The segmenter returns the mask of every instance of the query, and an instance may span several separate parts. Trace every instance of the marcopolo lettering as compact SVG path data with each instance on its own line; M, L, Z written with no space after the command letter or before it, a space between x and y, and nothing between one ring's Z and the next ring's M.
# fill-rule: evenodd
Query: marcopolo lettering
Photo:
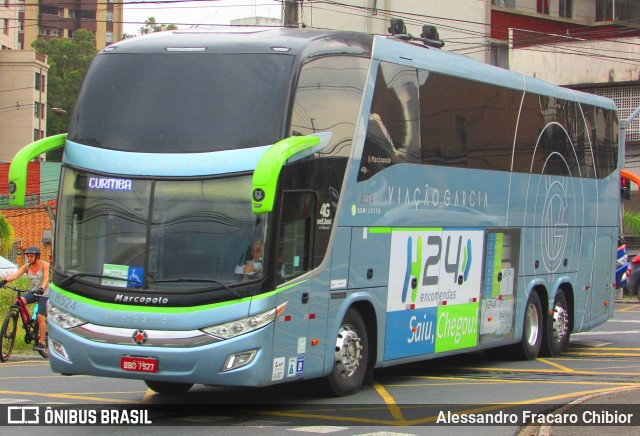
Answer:
M164 297L152 296L132 296L121 294L116 294L114 301L120 303L131 303L145 305L150 305L148 304L157 305L164 305L168 304L168 298Z

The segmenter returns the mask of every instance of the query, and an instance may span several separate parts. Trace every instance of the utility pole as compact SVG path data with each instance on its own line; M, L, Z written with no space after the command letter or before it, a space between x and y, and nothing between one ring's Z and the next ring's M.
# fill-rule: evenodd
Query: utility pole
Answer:
M298 6L299 0L284 0L284 11L283 15L284 21L284 27L298 27L298 10L299 4Z

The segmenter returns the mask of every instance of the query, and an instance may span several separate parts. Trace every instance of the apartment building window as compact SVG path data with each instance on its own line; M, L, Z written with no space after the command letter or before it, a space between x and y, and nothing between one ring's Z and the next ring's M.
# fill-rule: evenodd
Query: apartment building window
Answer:
M9 19L3 19L3 33L6 35L10 34L9 33Z
M572 0L559 0L559 15L560 17L571 18L572 16Z
M497 66L502 68L509 69L509 58L508 47L506 44L502 44L490 43L490 61L491 65Z
M19 7L18 8L19 12L24 12L25 6L25 2L22 0L18 2Z
M40 133L39 129L34 129L33 134L33 140L36 141L40 139Z
M40 8L41 13L46 14L60 16L58 17L63 17L63 10L64 9L53 6L45 5L41 5Z
M106 32L105 41L107 43L112 43L113 41L113 32Z
M540 13L545 14L549 14L550 12L549 4L549 0L537 0L537 12Z
M34 86L36 90L40 90L44 92L46 87L46 76L37 72L35 73L34 82Z
M39 118L40 116L40 103L38 102L34 102L34 116L35 118Z
M106 15L106 21L109 22L113 22L113 13L114 12L108 11Z
M515 9L515 4L516 0L492 0L492 4L498 6L514 9Z

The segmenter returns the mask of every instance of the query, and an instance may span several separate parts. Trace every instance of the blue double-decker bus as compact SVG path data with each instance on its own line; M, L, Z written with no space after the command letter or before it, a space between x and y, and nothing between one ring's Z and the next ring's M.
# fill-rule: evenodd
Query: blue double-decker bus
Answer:
M23 203L26 161L49 149L65 147L55 230L55 264L49 304L49 344L51 367L57 373L140 379L158 393L187 391L193 384L261 386L321 377L333 395L354 394L373 369L482 349L525 359L558 355L567 347L571 333L588 330L613 316L621 158L616 109L611 100L574 91L448 53L430 41L405 35L377 36L350 32L283 28L170 31L121 41L102 50L89 68L66 134L44 139L25 147L12 162L10 179L13 204Z

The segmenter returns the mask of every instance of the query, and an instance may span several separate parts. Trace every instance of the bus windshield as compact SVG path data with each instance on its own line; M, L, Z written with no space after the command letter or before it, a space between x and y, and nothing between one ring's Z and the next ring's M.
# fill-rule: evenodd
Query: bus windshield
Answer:
M134 55L114 52L99 54L93 62L78 99L69 127L68 139L81 144L114 150L150 153L178 152L183 153L207 152L254 147L275 143L282 138L293 56L279 54L151 53Z
M63 174L57 233L56 270L62 274L58 280L79 281L103 288L128 288L133 291L182 292L203 288L214 289L246 280L256 280L262 277L261 253L253 258L251 251L264 246L266 217L251 214L250 195L251 180L249 175L214 179L175 181L108 177L65 168ZM242 269L250 260L261 264L250 274Z

